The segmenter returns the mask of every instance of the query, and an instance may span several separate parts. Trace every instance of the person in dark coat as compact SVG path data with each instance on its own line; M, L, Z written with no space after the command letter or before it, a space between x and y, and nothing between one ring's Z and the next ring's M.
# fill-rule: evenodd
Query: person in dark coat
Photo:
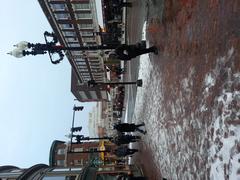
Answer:
M140 136L126 135L125 135L121 133L122 134L120 134L112 139L111 141L117 145L128 144L132 142L136 142L142 138Z
M130 2L125 2L122 0L121 1L117 0L113 0L113 5L112 3L114 9L115 8L119 8L128 7L132 7L132 3Z
M117 180L146 180L149 178L142 176L135 176L127 174L122 174L117 176Z
M138 152L138 149L131 149L126 146L121 146L123 147L120 147L116 149L115 149L113 153L117 156L119 157L123 157L134 154L136 152Z
M140 42L142 43L138 43L134 45L129 45L123 44L116 48L113 52L109 52L109 58L112 59L118 59L127 61L138 56L143 54L150 53L158 54L158 50L157 47L153 46L148 48L146 48L146 42L144 41Z
M144 134L146 134L146 131L144 131L138 127L144 126L145 124L143 123L136 125L133 123L119 123L117 124L116 124L112 127L115 129L120 132L132 132L136 131L140 132Z

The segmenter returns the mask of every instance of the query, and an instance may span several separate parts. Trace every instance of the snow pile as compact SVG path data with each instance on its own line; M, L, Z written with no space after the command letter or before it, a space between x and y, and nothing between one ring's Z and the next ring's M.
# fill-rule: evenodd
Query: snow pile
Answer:
M217 100L217 107L219 112L215 112L214 117L215 121L213 124L213 128L214 128L212 145L210 149L210 156L209 160L211 164L211 179L218 180L224 179L228 178L236 180L238 174L240 180L240 153L239 155L240 149L240 113L239 109L240 103L240 91L236 91L234 92L224 92Z
M230 61L234 51L233 48L228 51L228 55L226 57L222 57L218 59L216 68L213 72L206 75L205 82L205 87L206 87L204 92L206 96L210 88L215 85L216 82L215 77L219 75L221 71L222 72L226 72L226 79L223 83L223 87L222 92L216 100L212 113L212 125L210 128L211 135L209 140L211 144L209 151L209 160L208 158L210 169L210 179L215 180L219 180L230 179L235 180L240 179L240 110L240 92L234 88L234 85L238 85L240 82L240 73L233 74L231 68L224 66L224 69L219 67Z

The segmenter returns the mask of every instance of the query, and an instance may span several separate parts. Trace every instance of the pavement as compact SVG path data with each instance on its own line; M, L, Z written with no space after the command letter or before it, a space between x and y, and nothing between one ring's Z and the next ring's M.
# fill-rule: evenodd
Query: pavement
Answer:
M133 4L132 8L127 8L127 40L128 44L134 44L141 41L143 35L142 28L145 21L145 17L147 16L147 11L146 5L147 5L145 1L138 0L136 1L131 1ZM153 153L151 149L143 140L139 143L135 143L131 144L131 148L139 149L139 153L135 153L131 160L132 163L136 164L141 167L144 175L150 180L158 180L162 179L160 171L156 165L155 166L154 160ZM134 114L136 97L138 88L142 87L130 86L126 86L126 96L125 98L127 113L125 116L125 121L130 122L134 122ZM126 63L127 71L124 77L124 81L133 81L137 80L139 76L138 72L139 72L139 57L138 57ZM152 163L145 163L150 162Z
M145 20L147 23L147 39L149 44L158 46L159 56L151 55L140 61L138 57L127 63L128 67L126 79L131 80L142 78L144 83L142 88L128 87L128 106L127 121L137 123L144 121L148 132L141 143L133 145L141 150L134 158L134 162L141 165L147 177L158 180L164 177L168 179L235 179L239 172L240 136L237 136L240 116L240 63L239 59L240 41L240 1L230 0L226 1L216 0L204 0L200 1L190 0L132 0L133 6L129 11L127 18L128 22L128 44L139 42L142 37L142 28ZM232 144L226 143L227 139L231 140ZM230 155L225 154L230 151Z

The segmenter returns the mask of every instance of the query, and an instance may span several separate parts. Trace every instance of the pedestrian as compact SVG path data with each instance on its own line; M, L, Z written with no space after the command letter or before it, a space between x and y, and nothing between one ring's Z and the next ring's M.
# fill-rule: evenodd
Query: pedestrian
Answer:
M147 180L147 177L143 176L134 176L131 174L121 174L117 176L117 180Z
M136 125L133 123L119 123L117 124L116 124L112 127L115 129L120 132L132 132L136 131L140 132L144 134L146 134L146 131L143 130L138 127L145 126L145 124L143 123Z
M124 159L118 159L115 161L117 165L125 165L126 164L126 160Z
M128 144L132 142L136 142L142 138L140 136L126 135L125 135L121 133L122 134L120 134L112 139L111 141L117 145Z
M113 153L117 156L119 157L123 157L134 154L136 152L138 152L138 149L131 149L126 146L121 146L123 147L120 147L116 149L115 149Z
M122 0L119 2L119 0L113 0L113 5L112 3L113 8L119 8L128 7L132 7L132 3L130 2L125 2Z
M146 48L146 42L144 41L140 42L142 43L138 43L135 45L129 45L123 44L117 47L114 51L108 52L106 53L109 53L109 59L118 59L126 61L131 60L131 59L143 54L150 53L158 54L158 50L157 47L153 46Z

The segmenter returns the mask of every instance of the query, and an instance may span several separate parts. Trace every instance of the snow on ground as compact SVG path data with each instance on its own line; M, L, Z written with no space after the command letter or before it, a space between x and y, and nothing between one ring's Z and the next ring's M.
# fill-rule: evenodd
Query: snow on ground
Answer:
M227 63L231 61L232 56L235 50L232 47L228 52L226 56L217 59L217 64L214 70L206 75L205 80L205 90L204 92L206 97L210 87L215 86L216 79L224 69L227 75L226 81L224 82L222 91L220 95L215 99L216 101L212 111L212 126L210 127L213 131L213 136L209 139L211 145L209 151L209 159L208 157L210 168L210 178L213 180L223 180L228 178L233 180L240 179L240 119L239 120L240 114L239 108L240 106L240 91L232 91L231 88L234 83L240 83L240 73L233 74L230 67L223 66Z
M202 98L195 112L190 112L190 116L182 116L187 113L182 106L183 102L187 102L191 99L193 86L193 79L195 75L195 71L194 67L190 68L186 77L180 80L181 88L179 95L174 102L168 102L173 119L164 122L167 116L164 108L162 107L163 103L162 85L161 74L151 61L151 55L145 54L140 57L139 75L138 79L143 79L143 86L138 88L133 118L133 122L138 123L145 122L148 133L144 138L145 143L151 148L154 153L155 163L164 177L172 179L202 179L221 180L225 179L240 180L240 91L232 91L232 84L240 84L240 73L233 74L231 67L227 65L233 57L234 52L234 48L230 48L226 55L217 59L215 68L206 74L202 86ZM213 95L213 88L217 85L217 81L223 71L227 76L222 85L220 94L215 99L214 107L210 107L206 100ZM206 112L210 112L212 119L212 124L209 128L198 115ZM146 22L143 27L143 40L146 40ZM184 117L181 124L178 124L175 120L179 117ZM208 175L208 170L210 170L210 178ZM213 135L209 137L209 131Z

